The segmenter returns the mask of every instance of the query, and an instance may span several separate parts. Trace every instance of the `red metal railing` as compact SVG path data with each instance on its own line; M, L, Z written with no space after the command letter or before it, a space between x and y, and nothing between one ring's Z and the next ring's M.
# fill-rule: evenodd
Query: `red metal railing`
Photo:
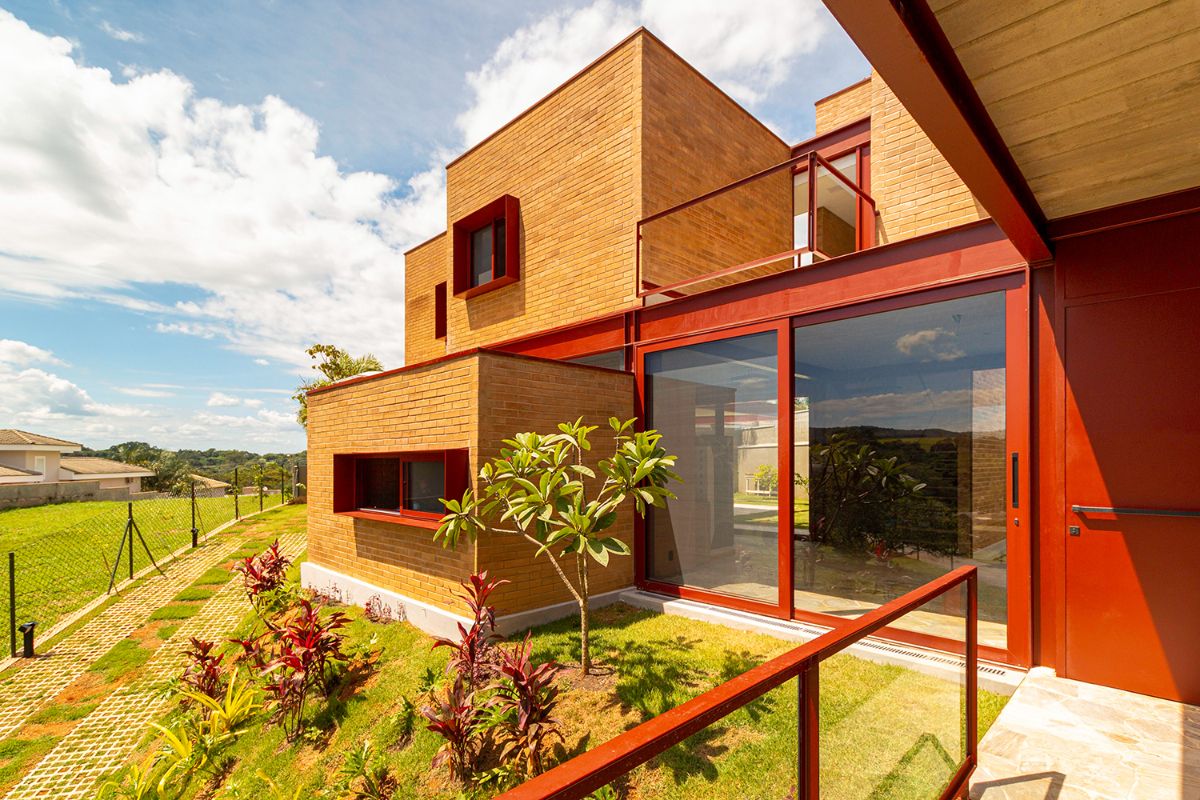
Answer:
M688 293L683 290L708 282L713 282L752 270L787 261L798 266L798 257L809 253L822 260L842 254L825 252L818 246L817 209L821 207L818 189L818 169L823 170L854 195L854 251L871 246L874 233L875 201L853 181L815 151L795 157L646 217L638 221L635 266L637 295L641 298L657 295L675 297ZM646 255L645 228L661 221L680 219L680 215L755 184L784 170L790 176L802 173L807 174L807 240L804 246L772 252L742 260L733 265L680 278L657 274L654 255ZM750 239L748 228L753 227L761 233L761 220L730 221L726 210L714 210L713 217L701 225L685 221L682 226L694 228L727 226L729 230L722 232L727 240ZM793 229L790 224L794 216L792 184L788 181L787 202L793 213L786 215L789 224L786 231L775 231L776 236L792 237ZM753 203L772 213L778 212L783 199L769 196L766 200L758 199Z
M499 800L577 800L608 784L688 738L742 708L791 679L798 678L799 695L798 718L797 800L817 800L820 794L819 763L819 664L949 591L965 584L967 589L965 660L965 756L940 797L944 799L962 796L976 763L978 642L977 637L977 569L971 565L957 569L867 613L857 619L746 672L501 795Z

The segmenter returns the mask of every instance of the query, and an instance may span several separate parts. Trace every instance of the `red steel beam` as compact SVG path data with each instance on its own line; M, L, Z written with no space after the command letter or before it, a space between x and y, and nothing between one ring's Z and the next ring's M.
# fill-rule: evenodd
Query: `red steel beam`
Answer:
M942 154L1029 264L1051 259L1051 250L1044 233L1045 217L939 25L924 0L823 0L828 8Z

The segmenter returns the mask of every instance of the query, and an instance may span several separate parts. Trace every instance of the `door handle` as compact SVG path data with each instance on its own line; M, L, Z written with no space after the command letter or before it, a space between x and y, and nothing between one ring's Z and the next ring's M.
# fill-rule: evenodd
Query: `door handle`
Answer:
M1170 509L1157 509L1122 507L1088 506L1072 505L1070 510L1074 513L1084 515L1091 513L1099 513L1120 515L1170 517L1193 518L1200 518L1200 510Z
M1019 508L1019 454L1016 452L1011 452L1011 504L1014 509Z

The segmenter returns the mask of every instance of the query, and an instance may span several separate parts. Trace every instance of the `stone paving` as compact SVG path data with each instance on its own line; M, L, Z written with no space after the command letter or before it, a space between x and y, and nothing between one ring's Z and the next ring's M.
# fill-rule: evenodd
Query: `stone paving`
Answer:
M182 650L189 637L215 639L231 631L250 609L238 578L233 578L203 605L199 613L183 622L175 633L159 647L142 668L138 680L117 690L77 725L5 796L7 800L23 800L53 798L65 800L85 797L99 779L115 770L134 753L150 722L166 711L172 701L161 694L163 682L181 670L184 662ZM280 549L293 559L305 549L305 534L300 532L280 536ZM147 611L135 628L146 621Z
M233 548L231 540L215 537L202 545L199 550L167 565L164 576L156 572L145 578L141 584L127 589L122 600L94 617L55 646L49 653L34 660L13 673L0 677L0 739L6 738L86 671L88 667L120 641L145 624L150 613L168 602L210 568L226 560Z
M1200 706L1193 706L1057 677L1047 668L1032 669L980 744L979 765L971 782L971 800L1197 800L1200 796Z

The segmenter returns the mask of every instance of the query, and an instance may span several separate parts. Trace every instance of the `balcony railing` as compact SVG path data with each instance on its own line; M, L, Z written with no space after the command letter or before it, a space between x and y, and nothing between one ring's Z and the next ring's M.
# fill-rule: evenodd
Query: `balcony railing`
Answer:
M873 244L875 201L852 179L819 154L811 151L647 217L637 222L637 296L663 299L677 297L803 266L863 249Z
M795 772L785 765L759 763L754 770L764 785L742 787L737 796L838 800L875 796L946 798L962 797L976 763L977 729L977 569L967 565L949 573L803 645L750 670L614 738L501 795L501 800L577 800L615 781L692 737L716 726L735 712L750 708L794 678L797 682ZM958 608L963 613L965 657L957 668L941 665L942 673L911 672L917 679L893 679L896 695L883 698L898 723L880 712L881 704L864 712L860 729L846 727L855 699L832 694L823 707L820 678L823 665L843 681L857 673L842 652L887 627L906 627L908 614L917 625L925 605ZM794 776L792 787L771 783L780 766ZM822 741L822 723L838 720L835 741ZM761 713L750 713L750 720L762 719Z

